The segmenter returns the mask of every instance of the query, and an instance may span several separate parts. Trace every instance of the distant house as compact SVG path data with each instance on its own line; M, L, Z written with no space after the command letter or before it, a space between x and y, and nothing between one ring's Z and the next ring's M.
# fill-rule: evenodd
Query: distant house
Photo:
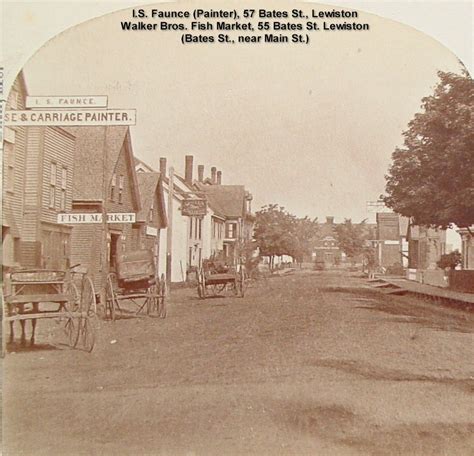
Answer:
M77 171L74 176L72 211L78 213L139 213L141 208L130 133L129 128L121 126L110 126L106 127L76 127L67 129L76 136L75 166ZM97 288L101 289L103 278L106 272L115 270L118 255L135 249L139 243L141 226L139 223L109 223L105 234L102 224L75 224L72 234L72 246L71 259L74 264L79 263L87 268Z
M72 227L56 223L58 213L71 211L74 164L75 136L65 129L57 127L30 127L10 127L6 129L4 141L4 211L3 226L4 264L35 268L64 269L70 264L71 234ZM7 109L24 109L27 92L23 76L21 72L14 84L7 103Z
M407 239L408 219L392 212L380 212L376 214L376 236L377 264L385 269L395 267L399 268L408 266L408 246Z
M447 284L444 276L444 272L438 268L437 263L446 251L446 230L437 229L414 225L409 225L407 237L408 243L408 279L436 286L446 286Z
M418 270L437 269L437 262L445 252L446 242L446 231L444 230L414 225L410 225L408 229L409 257L409 268Z
M319 223L319 238L315 244L314 249L313 260L318 263L324 263L327 268L341 263L342 259L342 251L339 246L336 234L336 226L333 216L326 216L326 223Z
M231 264L238 262L239 250L243 244L252 240L254 223L255 219L251 211L251 207L252 195L247 191L243 185L223 185L221 182L221 177L217 178L217 174L213 167L211 178L201 182L199 180L195 184L196 188L204 194L213 212L211 219L211 238L210 240L211 254L219 253L216 247L222 245L222 258Z

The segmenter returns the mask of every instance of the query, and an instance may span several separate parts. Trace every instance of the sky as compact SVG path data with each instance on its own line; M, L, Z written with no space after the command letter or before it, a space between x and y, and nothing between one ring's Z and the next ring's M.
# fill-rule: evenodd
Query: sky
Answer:
M108 94L110 108L136 108L138 121L131 129L135 155L157 168L160 156L166 156L177 172L183 172L185 154L195 155L195 165L204 164L208 176L212 165L223 171L223 183L245 185L254 195L254 209L266 203L279 203L298 216L349 218L357 221L367 217L366 202L377 199L384 189L386 175L393 149L402 142L401 133L420 106L421 98L431 93L436 82L438 70L459 71L460 66L455 55L443 45L421 32L397 22L361 12L360 21L371 23L371 32L322 34L308 46L296 47L285 45L218 47L212 46L186 47L179 44L175 35L129 34L119 31L117 25L121 17L129 17L129 13L117 12L73 27L47 43L23 67L30 95ZM450 27L452 10L437 2L444 15L432 18L439 30L454 29L447 41L459 42L459 27ZM77 9L76 21L86 17L84 11L106 13L105 3L83 3ZM41 15L28 15L17 4L10 11L32 23L45 21ZM26 51L20 46L7 49L7 63L17 61ZM357 2L381 15L380 2ZM59 19L49 18L52 29L64 27ZM468 2L458 2L459 10L470 12ZM403 2L393 2L385 7L402 9ZM465 45L459 47L461 55L469 56ZM415 18L428 13L420 13L413 4ZM294 7L293 2L281 2L281 6ZM353 8L356 2L345 3Z

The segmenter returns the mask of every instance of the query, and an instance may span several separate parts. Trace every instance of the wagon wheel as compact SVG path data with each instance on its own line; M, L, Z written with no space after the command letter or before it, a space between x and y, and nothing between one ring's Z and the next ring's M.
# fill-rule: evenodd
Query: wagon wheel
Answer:
M88 277L84 277L82 284L81 303L80 309L82 313L83 312L88 316L97 316L97 306L95 290L92 280Z
M167 314L167 309L166 300L165 302L167 292L166 287L166 282L164 276L165 275L162 275L158 284L158 295L159 295L157 299L158 303L158 313L161 319L162 318L166 318Z
M107 276L106 291L105 316L106 319L110 314L110 319L115 322L115 312L117 304L117 298L114 286L114 274L110 274Z
M66 305L67 310L71 312L77 311L80 305L80 295L79 291L77 287L73 282L69 282L67 286L66 293L70 298L70 299Z
M157 297L156 299L157 291L157 286L158 285L154 284L147 288L146 290L145 303L147 316L154 312L157 311Z
M75 346L78 346L84 350L90 353L93 349L95 344L95 330L90 318L86 316L84 316L79 319L78 328L78 339Z
M76 346L79 338L79 320L74 318L68 311L68 314L65 319L64 331L66 338L66 343L72 348Z

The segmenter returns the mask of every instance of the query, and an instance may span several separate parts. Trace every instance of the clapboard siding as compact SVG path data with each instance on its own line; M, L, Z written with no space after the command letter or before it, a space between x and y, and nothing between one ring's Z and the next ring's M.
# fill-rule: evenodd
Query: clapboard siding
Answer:
M87 269L87 273L92 279L97 290L100 289L101 278L99 273L100 265L100 247L102 242L101 237L102 233L101 226L93 225L75 225L72 230L71 243L71 265L80 264Z
M67 170L66 191L66 198L64 212L70 212L72 204L73 164L75 143L74 138L63 130L57 128L48 127L44 128L43 153L42 182L41 186L42 190L41 221L56 222L58 213L62 210L60 206L62 171L63 167ZM56 190L54 208L50 208L50 183L51 163L56 163L56 174L55 178L56 184Z
M38 208L39 200L39 190L38 183L41 173L42 166L40 161L42 137L41 130L42 127L28 127L27 144L27 158L25 166L25 175L24 200L25 208L31 209L32 208Z
M15 138L12 148L12 157L7 157L5 153L3 157L3 168L4 173L9 159L14 166L13 187L12 191L6 191L5 185L3 185L3 206L8 209L10 215L14 217L14 221L21 235L23 204L24 177L26 149L26 127L9 127L14 133ZM14 97L17 101L16 109L21 110L25 108L26 91L24 86L18 77L12 86L11 90L6 103L6 111L15 108L12 104ZM5 140L3 146L5 151Z

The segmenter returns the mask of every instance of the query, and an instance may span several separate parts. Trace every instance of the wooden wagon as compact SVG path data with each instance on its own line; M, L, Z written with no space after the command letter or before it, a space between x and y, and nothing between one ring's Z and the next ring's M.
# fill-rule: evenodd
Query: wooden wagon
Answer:
M156 276L156 270L152 252L148 250L140 250L119 256L117 262L117 269L115 273L110 273L107 278L106 289L106 298L105 315L107 319L115 320L119 315L123 315L125 311L123 304L127 302L134 305L134 313L137 315L142 312L146 312L147 315L157 314L160 318L165 318L167 314L165 302L166 292L166 286L163 274L159 280Z
M44 319L54 319L63 325L67 344L73 347L80 347L89 352L93 349L95 342L95 331L91 319L95 314L95 294L92 283L88 278L82 277L79 284L73 282L71 271L49 270L20 270L9 273L5 278L4 311L4 324L10 323L10 342L14 341L14 322L19 321L22 327L21 344L26 343L25 324L28 319L32 322L31 344L35 345L35 333L37 320Z
M237 267L230 268L226 267L216 267L215 262L205 262L197 269L197 290L199 298L203 299L214 296L223 296L229 291L236 296L244 297L247 285L247 280L244 265L239 264Z

